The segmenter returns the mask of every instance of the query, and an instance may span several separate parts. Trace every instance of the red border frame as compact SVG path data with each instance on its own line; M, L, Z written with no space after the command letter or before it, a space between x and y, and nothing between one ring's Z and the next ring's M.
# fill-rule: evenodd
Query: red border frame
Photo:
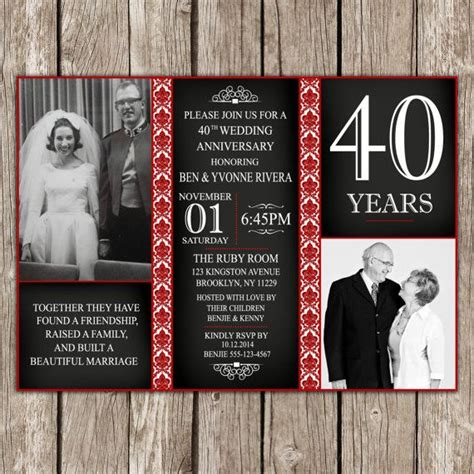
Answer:
M321 349L322 345L321 332L321 203L321 80L317 78L304 78L299 79L299 108L298 112L299 124L299 178L298 182L299 194L299 224L298 228L299 238L299 286L299 320L298 324L299 334L299 359L298 370L299 390L306 391L319 391L321 387Z
M19 81L25 79L126 79L135 78L152 80L199 79L249 79L266 80L270 79L281 80L293 79L300 81L304 79L317 79L322 84L323 80L356 80L360 79L395 80L454 80L455 84L454 111L454 125L455 207L455 313L455 388L447 389L346 389L340 390L319 388L313 391L324 392L386 392L390 393L407 392L424 392L435 393L456 392L458 388L458 359L459 355L458 344L458 268L459 264L458 245L458 222L459 218L458 175L458 76L402 76L395 75L379 76L284 76L165 76L136 75L132 76L124 75L111 76L99 75L85 76L77 75L65 76L41 75L28 76L22 75L16 77L16 219L16 245L18 253L19 235L18 223L19 201L19 154L20 150L19 135L20 118ZM24 283L91 283L91 281L69 281L57 280L25 281L19 282L19 258L16 258L16 296L17 306L16 321L17 325L16 334L16 390L23 392L57 392L62 391L81 392L133 392L148 392L154 389L128 389L74 388L57 388L25 389L19 387L20 321L19 312L19 293L20 285ZM183 389L170 389L176 392L202 391L243 392L259 392L263 391L276 392L299 392L303 390L299 387L298 389L216 389L199 389L195 388ZM98 284L107 283L128 283L132 281L93 281ZM359 236L355 237L339 237L346 239L359 239L370 238L374 236ZM453 239L442 237L418 237L418 239ZM410 239L406 237L377 236L381 238L387 238ZM320 342L319 349L321 358L322 345Z
M173 79L167 79L153 79L151 88L152 102L152 198L153 203L152 224L152 324L151 330L152 336L152 365L151 390L158 391L170 391L173 387L173 263L173 110Z

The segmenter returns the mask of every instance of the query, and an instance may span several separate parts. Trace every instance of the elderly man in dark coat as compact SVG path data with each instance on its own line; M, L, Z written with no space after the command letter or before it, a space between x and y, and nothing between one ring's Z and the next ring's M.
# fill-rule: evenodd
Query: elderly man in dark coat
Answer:
M378 241L363 252L364 268L353 275L334 282L331 286L325 318L324 343L330 381L334 389L357 388L392 388L390 372L389 357L387 348L389 331L398 309L404 304L399 295L400 285L386 278L393 266L393 251L386 245Z

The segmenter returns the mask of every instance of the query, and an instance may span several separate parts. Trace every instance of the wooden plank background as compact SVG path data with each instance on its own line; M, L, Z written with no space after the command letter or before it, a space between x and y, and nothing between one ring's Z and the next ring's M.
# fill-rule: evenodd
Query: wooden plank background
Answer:
M4 0L0 13L0 53L1 201L0 264L2 270L0 312L1 427L0 438L0 469L4 472L165 472L404 472L472 472L474 419L473 360L473 224L472 219L473 153L473 4L468 0L39 0ZM146 394L138 393L15 393L15 76L23 74L56 74L257 75L450 74L459 76L459 392L444 394L333 394L231 393Z

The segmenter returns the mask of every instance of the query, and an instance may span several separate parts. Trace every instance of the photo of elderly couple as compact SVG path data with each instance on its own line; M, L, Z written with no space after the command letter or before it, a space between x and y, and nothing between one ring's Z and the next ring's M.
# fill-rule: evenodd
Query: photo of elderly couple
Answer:
M323 388L342 389L420 389L455 388L455 239L396 239L375 242L368 239L352 240L323 239L323 266L322 270L324 357L326 362L323 366ZM347 277L349 265L357 271Z
M21 79L19 83L19 131L21 148L19 154L19 228L20 280L146 280L150 279L151 245L151 136L149 121L149 80L91 79Z

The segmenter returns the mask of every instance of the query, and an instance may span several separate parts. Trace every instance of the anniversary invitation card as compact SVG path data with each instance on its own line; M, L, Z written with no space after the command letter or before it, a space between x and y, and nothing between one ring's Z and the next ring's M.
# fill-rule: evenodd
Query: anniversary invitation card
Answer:
M214 77L210 78L135 77L20 77L17 82L17 241L18 247L17 390L281 390L304 391L337 390L456 390L457 168L457 78Z

